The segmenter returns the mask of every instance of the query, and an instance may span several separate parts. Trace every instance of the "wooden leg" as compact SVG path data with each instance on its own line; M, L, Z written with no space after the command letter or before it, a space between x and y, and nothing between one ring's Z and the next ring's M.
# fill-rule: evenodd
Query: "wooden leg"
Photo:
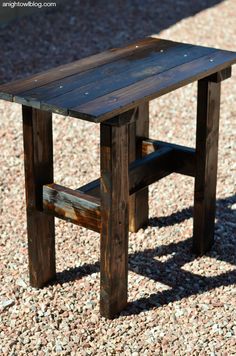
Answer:
M217 170L218 141L219 127L220 95L220 83L214 83L206 79L198 81L198 96L197 119L196 150L196 172L195 183L194 206L193 246L193 251L198 254L201 255L208 251L211 247L214 241L214 226L215 216L216 194Z
M31 286L38 288L42 287L55 277L55 248L54 217L46 214L42 212L42 185L52 183L53 181L53 153L52 130L52 115L46 112L28 107L23 106L23 125L24 147L25 171L26 204L27 214L28 245L29 265L30 282Z
M141 145L140 147L136 145L136 137L138 136L149 137L149 103L144 103L138 107L135 113L136 117L134 121L129 125L129 162L131 162L138 158L142 156ZM136 232L142 227L146 225L148 221L148 187L132 195L129 199L129 232Z
M128 123L118 126L120 116L117 117L117 126L116 123L116 118L111 120L112 125L107 122L101 124L101 225L101 294L100 307L101 315L108 318L112 318L126 306L127 302L128 251L128 203L129 195L128 172Z

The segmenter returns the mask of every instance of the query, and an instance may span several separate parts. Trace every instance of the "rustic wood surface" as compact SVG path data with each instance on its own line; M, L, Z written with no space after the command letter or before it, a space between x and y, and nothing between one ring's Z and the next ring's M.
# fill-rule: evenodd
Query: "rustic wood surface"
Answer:
M94 68L119 59L126 56L138 51L139 53L140 49L136 46L141 46L141 50L153 44L157 40L155 39L148 38L136 42L125 47L121 48L116 48L78 60L68 64L59 66L37 74L30 76L24 80L20 79L16 81L2 85L1 87L6 93L9 91L14 95L21 93L23 89L24 91L34 89L43 86L47 84L51 84L57 80L60 80L71 76Z
M131 163L129 169L129 189L130 195L165 177L173 172L172 164L172 156L173 152L171 148L167 147L161 147L158 151L151 153L148 155Z
M100 306L101 315L111 319L126 306L127 302L128 272L128 230L129 218L128 214L129 196L128 167L129 160L128 153L128 142L129 124L127 123L121 126L114 126L114 120L112 126L107 123L101 124L101 220L102 224L101 229L101 246L100 253L101 257L100 270L101 285ZM118 123L120 118L117 118Z
M130 123L129 128L129 161L130 163L139 158L143 157L142 148L137 143L137 136L144 136L148 137L149 133L149 103L144 103L138 107L135 113L136 115L134 122ZM145 226L148 221L148 186L129 197L129 232L137 232L140 228Z
M214 241L215 211L216 207L216 193L217 171L218 144L219 128L220 96L221 83L214 83L207 78L198 82L197 119L196 148L196 173L195 182L194 205L193 247L194 252L201 255L208 251L212 245Z
M95 122L101 122L140 105L168 92L194 81L216 73L221 73L215 80L221 80L222 75L226 80L228 68L236 62L236 53L205 47L152 38L147 38L123 48L112 50L68 64L28 78L0 86L0 98L49 111L72 116Z
M69 109L69 115L90 120L91 116L95 119L91 120L96 122L105 120L112 115L116 115L135 106L139 105L143 102L154 99L171 91L179 88L192 82L203 78L235 62L234 56L236 57L235 55L229 52L221 51L223 52L214 52L210 54L170 69L156 75L149 76L141 81L138 81L134 84L118 90L114 91L108 95L101 96L96 99L73 108Z
M52 214L58 217L71 222L100 233L101 218L100 209L100 200L94 197L80 192L76 190L69 189L56 184L52 184L48 185L43 185L43 203L44 211Z
M54 278L56 273L55 264L55 245L54 222L54 217L46 214L42 212L42 188L43 184L53 183L53 154L52 131L52 114L23 106L23 128L24 143L25 175L26 203L27 215L28 245L30 284L34 287L40 288Z
M231 76L231 65L236 63L236 53L169 41L149 38L124 48L113 50L13 83L0 86L0 98L23 104L23 125L25 160L25 165L30 281L32 286L41 287L55 277L55 250L54 215L101 233L101 283L100 308L102 317L112 318L126 306L128 297L128 227L132 231L136 231L148 221L148 185L174 172L195 176L193 250L198 254L202 254L209 250L214 240L214 229L216 189L220 94L220 83ZM101 178L75 191L53 184L52 112L101 123ZM189 148L148 139L148 105L149 101L198 79L198 94L196 150Z
M129 166L129 193L131 197L139 192L143 192L143 188L174 172L190 176L195 178L196 162L196 158L195 149L165 142L142 137L137 137L137 147L142 150L142 157L132 162ZM78 191L95 197L100 199L100 179L97 179L77 189Z
M230 67L232 66L228 67L222 70L215 73L208 77L208 79L209 81L218 83L227 79L231 77L232 73L232 67Z
M172 158L171 165L173 172L195 177L196 172L195 171L196 162L195 161L195 149L188 147L156 140L150 139L151 138L138 137L138 145L142 147L143 156L159 150L159 149L163 147L170 147L172 151L171 160Z
M100 179L96 179L96 180L90 182L76 189L77 190L81 193L87 194L98 198L100 199Z

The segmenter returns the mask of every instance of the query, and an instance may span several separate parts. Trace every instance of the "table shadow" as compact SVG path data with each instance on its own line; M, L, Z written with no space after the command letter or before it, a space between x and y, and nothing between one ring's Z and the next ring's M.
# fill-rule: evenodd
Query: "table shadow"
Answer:
M192 239L188 238L182 241L159 246L153 249L147 249L129 255L129 270L139 274L156 282L164 283L169 289L150 294L129 303L126 309L120 315L132 315L174 302L190 296L200 294L218 287L231 285L236 283L236 269L223 272L215 276L205 276L196 274L183 268L186 264L200 258L191 252ZM232 205L236 203L236 194L223 199L217 199L217 206L215 232L215 242L210 252L205 255L213 259L223 261L228 263L232 266L236 266L236 222L236 210L232 209ZM61 284L80 279L93 273L99 272L99 262L92 264L86 264L82 266L73 268L57 273L57 283ZM165 217L154 217L149 220L149 225L153 227L165 227L178 224L192 217L193 208L189 207ZM160 261L157 259L166 255L166 261Z

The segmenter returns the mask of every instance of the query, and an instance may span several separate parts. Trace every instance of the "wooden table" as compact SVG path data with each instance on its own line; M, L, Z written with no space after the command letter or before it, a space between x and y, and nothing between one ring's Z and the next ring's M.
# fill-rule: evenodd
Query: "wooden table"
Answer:
M101 315L109 318L113 317L127 305L128 247L128 231L136 231L148 222L148 185L174 172L195 177L193 243L193 251L201 255L210 249L214 239L214 230L220 98L221 81L231 76L231 65L236 63L236 53L193 45L151 38L146 38L128 46L111 50L8 84L0 85L0 98L23 104L23 123L29 258L30 285L40 288L56 277L55 257L54 216L64 219L101 233ZM101 174L99 179L75 190L54 184L53 170L52 112L100 123L101 142ZM149 101L194 81L198 81L196 150L186 147L149 139Z

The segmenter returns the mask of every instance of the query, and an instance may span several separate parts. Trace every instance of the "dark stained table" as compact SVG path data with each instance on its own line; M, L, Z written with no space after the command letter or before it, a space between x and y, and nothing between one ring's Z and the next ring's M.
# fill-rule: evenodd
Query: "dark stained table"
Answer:
M217 49L152 38L146 38L126 47L114 49L7 84L0 86L0 99L13 101L23 105L23 122L25 166L30 282L32 286L40 288L56 277L55 258L54 216L64 219L101 233L101 316L112 318L127 305L128 249L128 231L136 231L148 222L148 185L174 172L195 177L194 206L193 251L201 255L209 250L214 240L214 231L220 99L220 91L221 81L231 77L231 65L236 63L236 53ZM76 190L54 184L53 168L52 113L58 113L101 124L101 173L100 178ZM154 140L149 138L149 101L194 81L198 81L196 149Z

